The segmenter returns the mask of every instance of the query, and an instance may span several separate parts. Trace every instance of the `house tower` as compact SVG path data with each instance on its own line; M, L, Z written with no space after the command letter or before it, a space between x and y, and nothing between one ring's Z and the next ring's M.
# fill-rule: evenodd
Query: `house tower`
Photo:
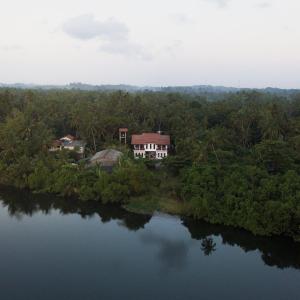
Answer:
M128 128L119 128L119 139L121 144L127 144L127 138Z

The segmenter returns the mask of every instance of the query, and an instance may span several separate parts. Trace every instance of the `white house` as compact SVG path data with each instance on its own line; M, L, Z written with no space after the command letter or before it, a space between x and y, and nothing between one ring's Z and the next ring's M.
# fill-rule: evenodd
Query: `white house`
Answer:
M170 145L170 135L163 135L159 133L143 133L139 134L132 135L131 143L133 147L134 157L137 158L162 159L168 156L168 152Z
M75 137L71 135L68 135L63 137L58 140L53 141L51 148L49 149L52 153L53 152L65 149L72 151L74 151L79 154L82 155L84 154L85 148L85 142L81 140L76 140L76 138Z

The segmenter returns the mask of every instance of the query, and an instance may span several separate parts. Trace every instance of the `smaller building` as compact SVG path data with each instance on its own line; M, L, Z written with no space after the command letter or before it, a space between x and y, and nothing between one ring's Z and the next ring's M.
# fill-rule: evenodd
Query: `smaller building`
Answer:
M85 147L86 143L82 140L77 140L74 136L70 135L66 135L58 140L54 140L49 150L50 152L60 151L64 149L71 151L75 151L77 153L81 155L83 155L85 151Z
M131 143L133 148L134 156L136 158L146 158L156 160L154 159L160 160L168 156L168 152L170 145L170 135L164 135L160 133L145 133L132 135Z
M110 169L112 168L119 163L119 161L123 155L122 152L112 149L106 149L96 153L93 157L90 158L89 162L89 166L94 166L98 165L105 168Z
M61 138L60 137L60 141L68 143L69 142L75 141L77 139L72 135L69 134L65 136Z
M121 144L124 143L122 144L127 144L127 140L128 128L119 128L119 139Z

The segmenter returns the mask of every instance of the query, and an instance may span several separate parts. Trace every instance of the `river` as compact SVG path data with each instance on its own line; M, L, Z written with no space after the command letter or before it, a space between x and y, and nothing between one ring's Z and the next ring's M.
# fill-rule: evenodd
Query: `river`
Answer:
M118 207L97 205L92 203L81 203L75 200L65 200L51 196L40 196L13 190L0 191L0 264L1 268L0 287L0 300L48 300L132 299L185 299L264 299L300 300L300 245L287 238L271 238L257 237L245 231L167 215L157 214L150 216L131 214Z

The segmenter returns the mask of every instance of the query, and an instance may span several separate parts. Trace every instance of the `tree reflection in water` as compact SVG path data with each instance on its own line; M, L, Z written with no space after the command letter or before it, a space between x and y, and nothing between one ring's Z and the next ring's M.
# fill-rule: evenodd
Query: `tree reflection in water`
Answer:
M52 210L58 210L62 215L74 214L78 214L84 219L91 218L95 216L99 216L102 223L106 223L112 220L119 220L118 224L130 230L136 231L144 227L150 220L151 216L130 213L116 205L102 205L96 202L90 201L85 202L74 199L66 199L57 197L50 195L37 195L29 192L6 188L5 192L1 192L1 196L0 200L3 207L7 207L8 212L10 216L21 220L23 216L32 216L37 213L42 213L46 215L50 214Z
M108 222L112 220L117 220L119 225L124 227L132 231L143 229L146 224L151 220L151 216L133 214L126 211L118 206L105 206L95 202L84 202L73 199L65 199L47 195L35 195L25 191L21 191L13 189L5 189L1 188L0 200L3 207L7 208L9 215L21 220L24 215L28 216L32 216L37 213L49 214L53 210L57 210L62 214L79 214L83 219L99 216L102 223ZM300 269L300 243L295 243L290 238L276 237L268 238L255 236L246 231L226 226L207 224L209 223L183 218L182 223L189 231L192 239L199 240L201 249L205 255L210 255L217 250L213 237L220 236L224 245L234 246L238 246L246 252L258 250L261 254L261 258L267 266L275 266L282 269L290 267ZM180 253L186 253L187 249L176 243L172 244L166 243L168 250L174 246L176 249L174 257L177 261ZM152 237L145 240L151 244L158 241ZM163 257L168 255L165 250L159 254Z
M258 250L261 254L261 257L265 264L269 266L275 266L281 269L292 267L300 270L300 243L295 243L291 238L277 237L264 237L256 236L247 231L226 226L210 224L203 221L199 221L183 218L183 225L187 227L193 239L200 240L202 244L207 245L206 239L212 236L221 236L223 245L238 246L246 252ZM211 241L207 246L211 247Z
M213 240L213 238L209 237L205 238L204 238L201 243L201 248L205 255L207 256L211 255L215 250L216 252L216 244Z

